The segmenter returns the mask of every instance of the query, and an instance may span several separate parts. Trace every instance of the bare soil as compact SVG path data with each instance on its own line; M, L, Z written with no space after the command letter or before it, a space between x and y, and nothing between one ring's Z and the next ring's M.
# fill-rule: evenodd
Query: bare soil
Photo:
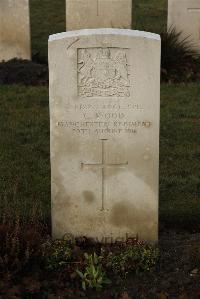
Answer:
M2 278L0 282L0 299L15 298L34 298L41 299L45 298L50 299L65 299L69 298L76 299L78 298L121 299L200 299L200 233L194 233L182 231L175 231L171 230L160 233L159 240L160 258L159 262L154 270L148 273L132 276L125 279L117 277L111 277L112 283L109 287L100 292L88 289L85 293L81 288L81 282L68 270L60 272L45 273L41 268L34 267L31 269L27 269L26 274L19 277L14 281L9 281L9 275ZM86 243L80 250L88 250ZM90 249L98 250L96 246L92 248L89 243Z
M6 62L1 62L0 65L0 84L19 84L36 86L37 85L48 85L48 67L47 65L34 62L28 60L14 59L13 59Z

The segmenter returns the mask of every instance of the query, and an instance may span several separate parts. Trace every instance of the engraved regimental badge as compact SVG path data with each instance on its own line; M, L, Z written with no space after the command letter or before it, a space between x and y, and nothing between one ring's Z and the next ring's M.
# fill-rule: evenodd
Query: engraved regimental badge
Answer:
M78 49L78 92L79 96L86 97L130 97L130 89L129 70L127 56L127 49L111 48L91 48L87 49Z

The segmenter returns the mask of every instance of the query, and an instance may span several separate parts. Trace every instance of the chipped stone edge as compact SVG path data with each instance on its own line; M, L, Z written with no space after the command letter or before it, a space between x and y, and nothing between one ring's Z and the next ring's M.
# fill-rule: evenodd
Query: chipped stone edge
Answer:
M120 29L106 28L103 28L99 29L85 29L73 31L64 32L55 34L49 36L49 42L56 41L54 40L59 40L72 37L84 36L99 35L118 35L134 37L149 38L147 39L161 40L160 35L153 33L143 31L127 29Z

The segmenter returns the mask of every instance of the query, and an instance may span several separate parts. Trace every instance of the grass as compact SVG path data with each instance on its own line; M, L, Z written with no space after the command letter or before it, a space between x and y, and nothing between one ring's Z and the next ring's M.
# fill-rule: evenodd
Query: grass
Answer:
M48 38L50 34L58 33L65 31L65 0L30 0L30 8L31 26L32 48L32 54L33 56L39 53L42 60L47 61L47 56L48 56L47 52Z
M0 110L4 112L0 116L0 130L1 134L0 153L0 178L1 204L10 209L14 208L14 212L18 211L28 216L27 212L38 206L46 220L50 218L50 178L49 135L48 87L1 86L0 89L1 98L0 103ZM199 135L199 117L200 84L191 84L187 86L162 85L161 90L161 127L160 150L160 217L161 225L166 224L172 226L185 226L191 228L199 224L200 207L198 195L198 189L200 185L199 174L199 166L198 162L200 150ZM2 215L4 209L1 208Z
M48 102L48 92L47 87L42 88L17 86L1 86L0 91L1 95L0 110L5 112L1 114L1 124L0 166L1 202L5 207L5 209L13 209L17 213L23 213L24 215L33 208L39 207L42 211L45 218L50 215L50 182L49 141L49 125Z
M199 118L200 84L192 84L185 86L162 86L161 109L161 115L160 164L160 208L161 220L162 222L177 225L195 227L197 223L199 226L200 204L199 190L200 184L199 173L200 169L199 165L200 145L199 133L200 125Z
M57 33L65 31L65 0L30 0L31 25L32 41L32 55L34 56L39 53L43 61L47 61L47 42L49 34ZM135 29L148 31L157 33L161 32L162 29L166 27L167 17L167 0L133 0L133 28Z
M133 29L143 30L151 32L159 33L164 29L166 28L167 24L167 0L133 0Z

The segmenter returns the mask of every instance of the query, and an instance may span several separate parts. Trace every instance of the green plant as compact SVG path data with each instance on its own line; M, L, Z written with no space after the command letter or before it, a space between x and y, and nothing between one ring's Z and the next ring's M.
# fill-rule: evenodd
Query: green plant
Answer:
M141 272L145 272L150 271L152 267L154 267L158 259L159 253L158 249L152 246L143 244L139 244L135 245L131 245L126 248L124 250L117 253L109 253L108 257L107 258L107 265L113 272L117 274L121 274L122 276L126 277L126 275L132 272L133 273L139 274Z
M179 82L188 81L194 81L200 79L200 53L198 53L196 46L190 37L182 39L181 34L183 33L175 31L175 28L170 28L168 31L161 33L161 41L162 39L161 48L162 46L161 53L161 72L163 81Z
M88 286L90 288L94 288L97 290L103 289L102 288L104 284L109 284L110 282L110 280L106 277L106 273L103 271L101 261L102 257L101 256L97 256L96 253L88 255L87 253L84 254L85 260L85 268L83 272L79 271L81 270L76 270L77 274L79 275L82 280L82 287L85 291L86 290Z
M70 246L69 247L69 242L65 240L59 240L51 241L51 240L43 244L43 255L46 269L51 270L56 270L64 267L70 263L72 256L72 250Z

